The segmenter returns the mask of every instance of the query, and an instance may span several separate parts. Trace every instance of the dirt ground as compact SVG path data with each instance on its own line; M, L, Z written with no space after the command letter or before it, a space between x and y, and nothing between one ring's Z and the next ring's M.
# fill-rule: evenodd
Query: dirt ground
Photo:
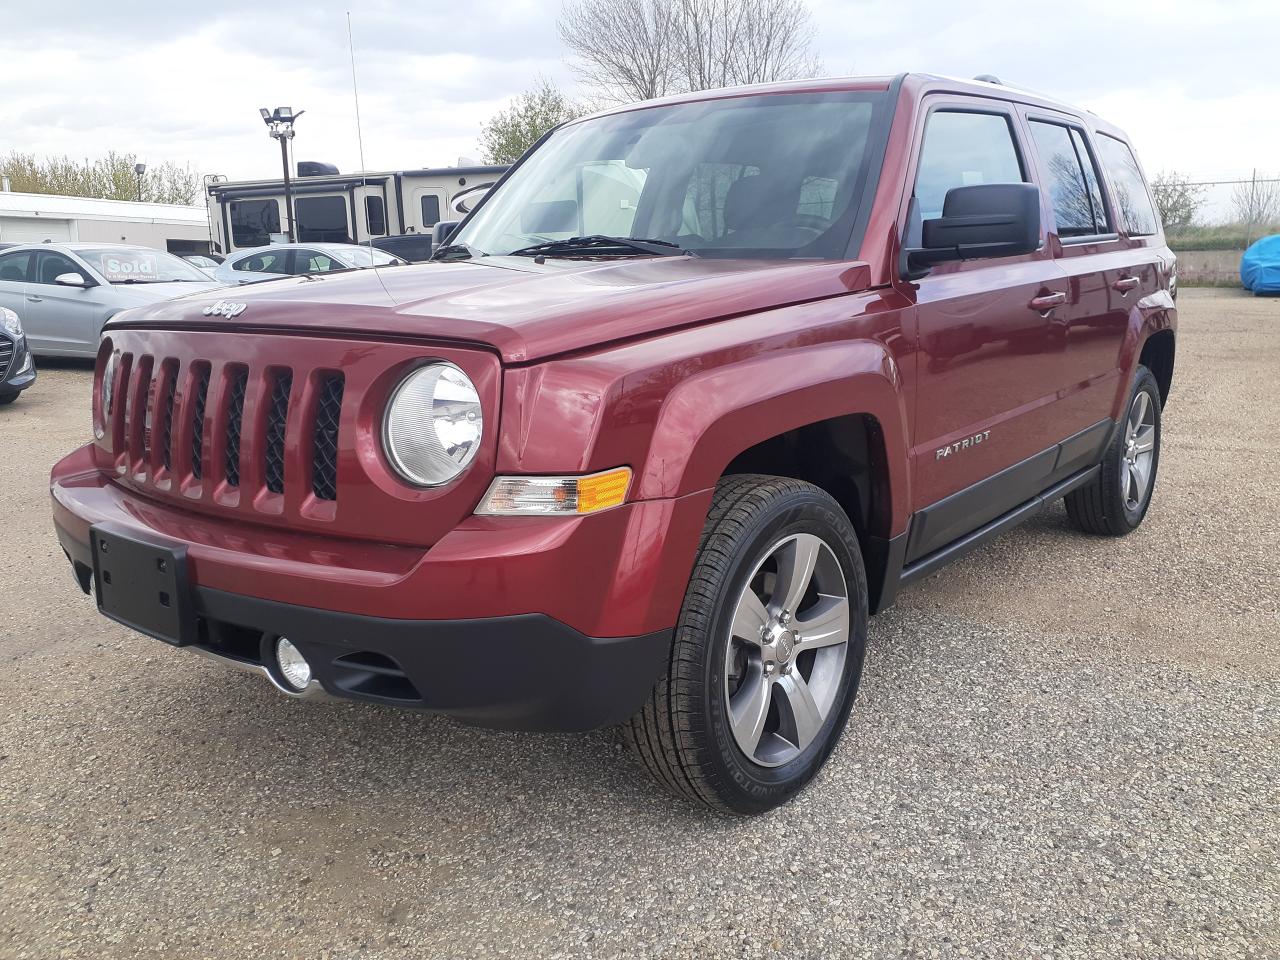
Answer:
M719 821L669 798L643 778L610 731L574 738L474 730L440 718L360 705L292 702L262 681L169 649L101 619L77 589L51 530L45 482L52 462L88 438L91 372L86 364L43 364L38 385L0 413L0 526L6 546L0 595L0 957L357 958L494 957L1280 957L1280 491L1280 299L1255 299L1234 290L1183 290L1178 359L1154 504L1142 529L1120 542L1073 533L1060 506L902 594L896 607L874 621L864 680L848 731L824 773L796 803L751 822Z

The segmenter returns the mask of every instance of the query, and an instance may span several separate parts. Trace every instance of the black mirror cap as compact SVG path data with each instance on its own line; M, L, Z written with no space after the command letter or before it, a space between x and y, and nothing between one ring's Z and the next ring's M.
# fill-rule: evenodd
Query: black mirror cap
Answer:
M1033 252L1040 247L1041 217L1040 192L1037 185L1024 183L958 186L947 192L942 217L924 221L922 232L922 248L909 252L911 266L920 267L947 261L1012 256Z
M438 247L448 243L450 238L462 221L440 221L434 225L434 245Z

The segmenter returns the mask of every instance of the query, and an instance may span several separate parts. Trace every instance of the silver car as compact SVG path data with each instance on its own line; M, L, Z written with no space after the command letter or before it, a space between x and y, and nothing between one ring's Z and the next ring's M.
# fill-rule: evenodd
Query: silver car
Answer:
M222 286L182 259L162 251L128 244L87 243L21 244L0 251L0 308L7 308L20 314L31 353L42 356L95 357L103 323L122 310Z
M212 274L226 285L247 283L294 275L319 274L351 269L406 264L405 260L379 249L363 245L335 243L285 243L239 251L229 256Z

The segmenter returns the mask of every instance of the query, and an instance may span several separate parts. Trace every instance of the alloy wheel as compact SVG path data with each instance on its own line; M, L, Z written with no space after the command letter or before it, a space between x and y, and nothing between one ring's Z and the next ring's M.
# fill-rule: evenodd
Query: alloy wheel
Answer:
M1152 479L1156 440L1155 409L1146 390L1139 390L1134 397L1125 425L1125 442L1120 473L1120 492L1126 508L1131 512L1139 509L1146 500Z
M815 740L837 702L849 643L851 614L846 577L832 549L818 536L803 533L790 535L776 542L757 565L737 601L726 649L726 700L729 724L737 745L752 762L771 768L795 759Z

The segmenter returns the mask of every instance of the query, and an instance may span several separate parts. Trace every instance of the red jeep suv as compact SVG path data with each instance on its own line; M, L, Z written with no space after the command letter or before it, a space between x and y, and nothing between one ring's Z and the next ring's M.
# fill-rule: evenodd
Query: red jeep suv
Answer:
M897 591L1065 496L1069 518L1086 533L1123 536L1142 523L1157 473L1162 405L1171 386L1176 315L1174 263L1133 151L1120 131L1089 113L995 82L907 76L799 82L707 92L614 109L555 129L511 169L425 265L282 280L130 310L107 325L97 357L92 442L57 464L51 476L55 527L79 581L105 615L155 639L258 672L289 696L321 694L424 709L498 727L575 732L618 723L640 761L668 788L723 811L754 814L787 800L815 775L840 738L860 681L869 615L890 605Z

